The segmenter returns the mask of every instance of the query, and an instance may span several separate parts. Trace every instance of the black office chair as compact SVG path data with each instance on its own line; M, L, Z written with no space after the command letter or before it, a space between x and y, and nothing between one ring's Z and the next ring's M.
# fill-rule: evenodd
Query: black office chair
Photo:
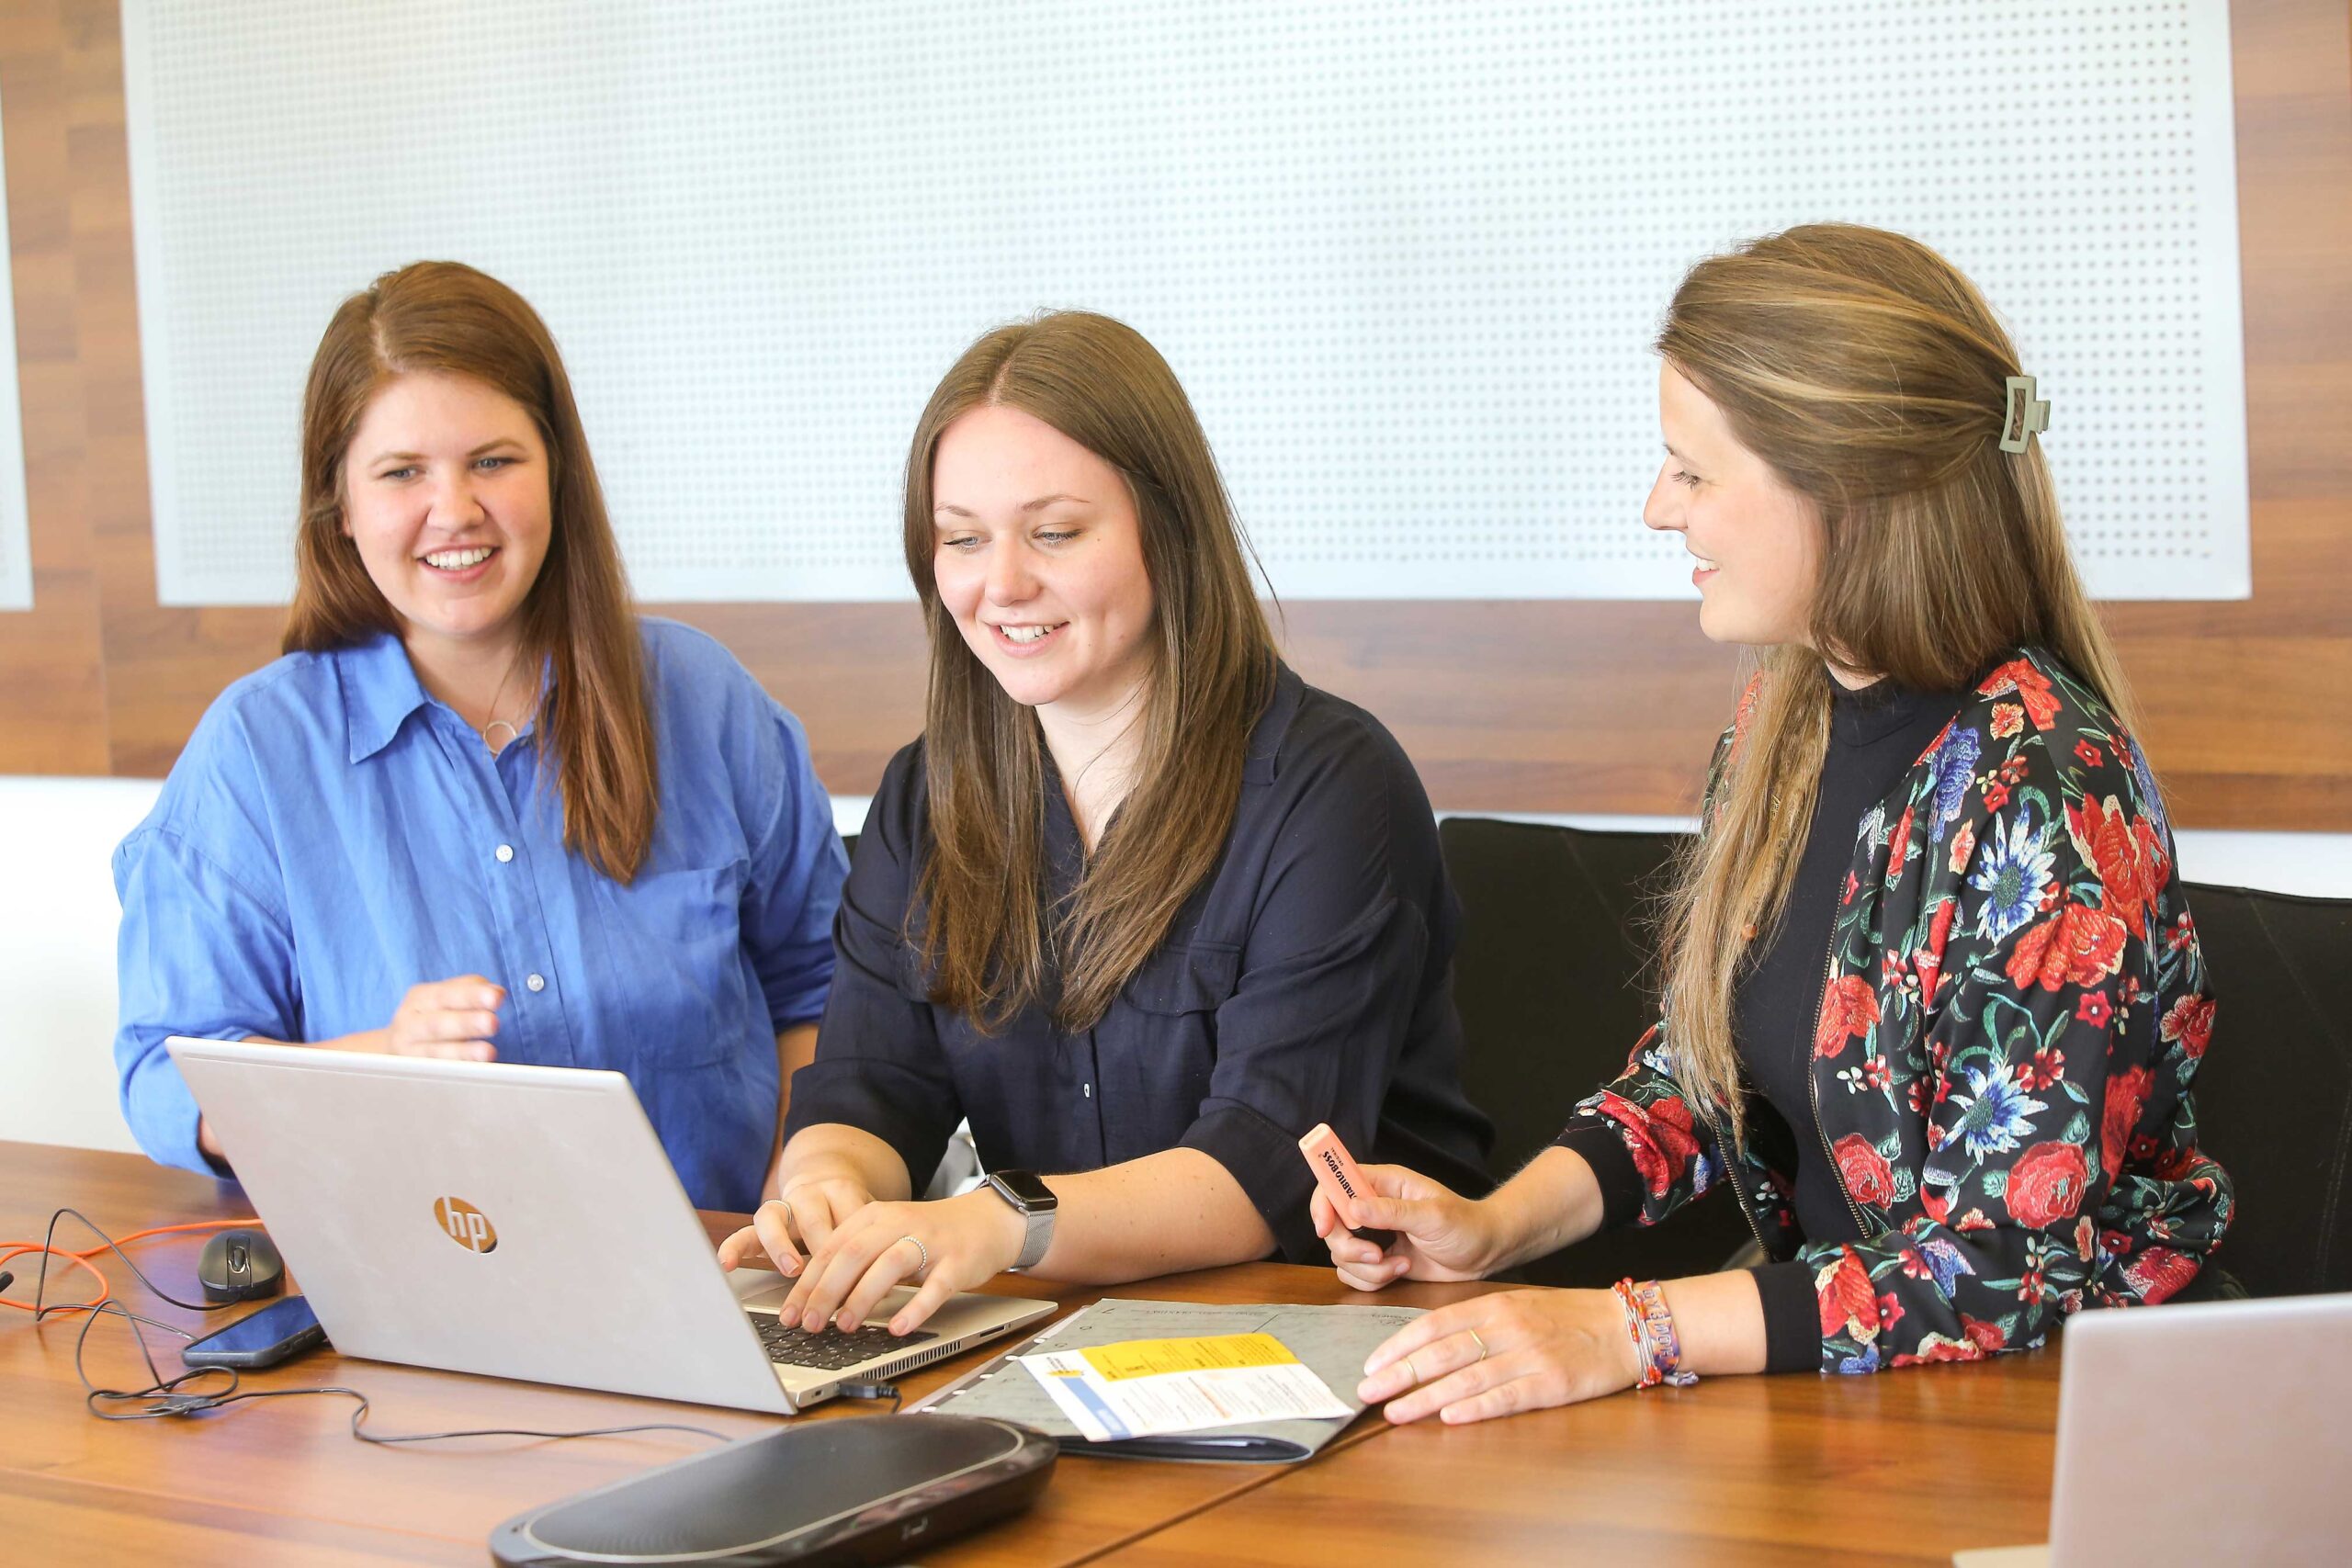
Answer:
M1642 981L1651 955L1643 912L1678 841L1671 834L1606 832L1455 817L1439 825L1443 858L1464 908L1464 930L1455 960L1455 996L1466 1039L1465 1091L1497 1123L1497 1138L1489 1167L1498 1179L1513 1173L1557 1135L1576 1101L1619 1074L1634 1043L1655 1019L1657 1005ZM1522 1269L1531 1283L1600 1287L1622 1278L1670 1278L1718 1269L1753 1237L1728 1195L1712 1193L1657 1228L1629 1227L1596 1236Z
M2334 991L2352 957L2352 902L2195 884L2186 889L2219 1004L2211 1048L2194 1085L2201 1145L2233 1178L2237 1209L2217 1260L2253 1296L2352 1291L2352 1032Z

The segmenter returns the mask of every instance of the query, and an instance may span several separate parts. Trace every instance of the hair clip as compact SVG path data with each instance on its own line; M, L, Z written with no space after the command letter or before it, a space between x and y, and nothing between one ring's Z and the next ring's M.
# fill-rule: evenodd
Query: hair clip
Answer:
M2029 435L2046 431L2049 425L2050 405L2048 400L2036 400L2036 378L2022 375L2007 378L2005 409L1998 446L2005 452L2021 454L2027 450Z

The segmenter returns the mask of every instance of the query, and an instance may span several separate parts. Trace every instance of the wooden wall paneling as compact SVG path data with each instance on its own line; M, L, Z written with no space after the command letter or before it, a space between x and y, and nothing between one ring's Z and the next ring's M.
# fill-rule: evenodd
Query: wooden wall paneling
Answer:
M903 604L650 604L649 610L698 626L726 644L780 701L805 722L819 778L835 793L871 794L891 756L922 728L929 651L919 607L910 601Z
M167 771L205 707L229 682L275 658L281 615L273 609L163 607L157 601L130 192L119 6L105 0L66 0L72 108L68 152L74 186L73 235L79 290L84 375L89 390L86 440L89 503L101 595L101 629L108 677L112 769L119 773L157 776Z
M1732 710L1738 684L1736 655L1700 636L1694 603L1526 601L1395 604L1317 602L1288 605L1288 649L1303 676L1366 707L1390 726L1413 759L1434 805L1446 809L1695 814L1709 752ZM1639 527L1639 496L1625 505L1628 527Z
M2243 603L2109 604L2107 614L2143 705L2143 730L2177 820L2200 826L2352 830L2352 9L2336 0L2232 6L2255 595Z
M104 774L109 771L104 666L98 629L98 597L87 524L83 389L69 211L73 192L65 152L68 106L63 66L65 37L55 0L11 0L0 12L0 143L5 143L8 228L18 364L0 370L18 376L34 584L32 611L0 613L0 773Z
M2342 0L2269 0L2232 7L2245 296L2255 598L2236 604L2113 604L2107 611L2143 703L2144 735L2183 824L2352 830L2352 283L2341 258L2352 251L2352 18ZM1734 659L1700 637L1690 604L1320 602L1287 605L1284 647L1304 675L1368 706L1398 733L1440 807L1514 810L1687 812L1734 694ZM88 406L85 464L100 591L112 767L126 773L164 772L204 706L227 681L275 655L277 612L157 607L144 459L117 6L108 0L59 0L68 52L70 185L81 370ZM807 725L821 777L843 793L871 790L887 758L920 728L925 652L911 605L654 605L718 634ZM40 159L11 144L10 173ZM1639 495L1626 496L1626 528L1638 528Z

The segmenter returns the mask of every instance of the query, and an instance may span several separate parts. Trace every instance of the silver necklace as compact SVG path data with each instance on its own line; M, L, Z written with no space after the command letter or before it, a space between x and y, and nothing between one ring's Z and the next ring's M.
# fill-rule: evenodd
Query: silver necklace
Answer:
M517 723L505 719L493 717L484 725L481 733L487 748L493 757L499 756L506 747L521 738ZM494 692L490 708L494 715L502 701L506 685L518 665L522 655L520 649ZM493 739L494 732L503 729L508 739L503 743Z

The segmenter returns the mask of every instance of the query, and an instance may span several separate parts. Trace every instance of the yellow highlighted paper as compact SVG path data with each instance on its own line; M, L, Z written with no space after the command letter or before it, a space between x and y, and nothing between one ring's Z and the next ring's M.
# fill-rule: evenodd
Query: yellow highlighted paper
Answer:
M1200 1337L1131 1340L1082 1349L1080 1354L1100 1377L1113 1381L1187 1372L1297 1364L1297 1358L1280 1341L1268 1334L1253 1333Z

